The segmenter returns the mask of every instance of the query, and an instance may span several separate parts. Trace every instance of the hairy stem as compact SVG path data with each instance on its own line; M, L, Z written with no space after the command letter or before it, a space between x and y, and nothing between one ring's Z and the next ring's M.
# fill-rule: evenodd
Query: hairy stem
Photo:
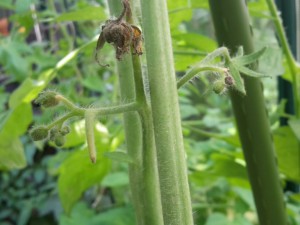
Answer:
M172 52L172 48L170 35L170 31L166 1L160 0L141 0L142 18L145 42L149 85L155 140L157 155L158 166L164 224L181 225L192 225L193 223L190 195L187 178L187 172L180 119L177 90Z
M279 15L278 11L275 4L273 0L266 0L267 3L274 22L281 45L284 53L286 57L290 72L291 72L292 79L292 83L294 95L294 100L295 110L297 118L300 118L300 102L299 77L299 72L300 68L292 53L288 43L287 38L285 34L284 28L282 24L282 20Z
M243 76L247 95L243 97L239 94L235 92L231 92L231 99L241 142L247 166L248 172L260 223L264 225L286 225L287 221L283 199L282 190L279 179L270 128L262 90L262 85L259 79ZM254 51L253 41L249 24L247 8L244 0L229 0L225 1L213 0L209 0L212 15L218 41L220 46L224 45L235 52L238 46L243 46L246 55Z
M188 82L196 76L201 72L206 71L216 72L222 74L227 72L228 70L226 68L213 66L201 66L194 68L186 73L186 74L179 79L177 83L177 88L179 88Z
M123 60L117 62L120 84L120 88L121 98L125 100L131 99L135 99L141 106L137 113L135 112L124 113L124 126L128 153L135 163L129 165L129 173L133 204L136 212L136 216L137 224L142 225L163 225L162 211L160 197L160 189L158 179L156 156L156 152L154 142L153 130L151 127L151 109L149 112L149 107L146 100L146 94L144 88L141 64L138 56L131 56L130 54L125 56ZM121 5L119 0L109 0L109 5L111 13L116 17L121 11ZM133 21L132 17L128 18L128 22L132 23Z

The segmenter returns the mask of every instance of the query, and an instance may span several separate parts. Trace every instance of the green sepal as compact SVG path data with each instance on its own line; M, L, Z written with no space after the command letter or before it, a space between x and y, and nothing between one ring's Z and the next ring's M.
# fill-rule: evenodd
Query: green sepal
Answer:
M260 50L251 54L247 55L244 55L240 56L240 52L237 54L238 56L232 59L232 62L236 65L240 65L240 66L244 65L248 65L255 62L263 55L267 48L265 47Z
M239 72L244 74L245 75L257 78L270 77L271 77L271 76L257 72L248 68L248 67L243 66L236 64L235 66L239 71Z

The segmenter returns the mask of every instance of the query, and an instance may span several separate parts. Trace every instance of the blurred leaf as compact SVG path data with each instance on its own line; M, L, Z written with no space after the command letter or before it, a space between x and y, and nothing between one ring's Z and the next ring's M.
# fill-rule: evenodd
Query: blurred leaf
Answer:
M101 90L105 89L103 80L98 76L87 76L87 78L86 76L82 82L83 86L84 86L90 89L91 90L98 92L101 92Z
M100 225L98 224L105 225L135 225L135 218L133 210L131 207L121 207L123 208L118 208L112 209L108 211L101 213L96 216L95 215L94 221L93 219L95 225Z
M246 219L246 218L239 214L238 216L237 214L232 222L230 222L230 225L251 225L253 224Z
M29 201L26 201L23 207L22 207L20 215L18 219L17 225L26 225L28 222L30 218L32 209L33 207L31 200L27 200Z
M185 21L189 21L192 17L192 9L188 7L188 2L185 0L168 0L167 2L169 13L169 19L170 25L172 32L173 33L177 31L179 27L179 23L180 24Z
M95 20L104 21L107 17L103 8L102 7L88 6L87 7L81 8L75 11L63 13L59 15L56 19L56 21L60 22L65 21L78 21L91 20Z
M101 183L103 186L108 187L115 187L124 186L129 184L129 180L128 173L122 172L114 172L116 173L111 173L104 177L104 178Z
M27 47L27 44L21 42L21 41L9 38L4 38L6 39L1 40L0 51L0 64L2 64L7 74L11 73L15 79L20 81L30 74L29 64L24 56L28 54L30 54L30 48Z
M116 161L129 163L133 163L133 161L127 153L119 151L115 151L117 152L105 152L103 155L108 158Z
M10 108L14 108L16 107L23 102L24 103L29 103L35 98L36 98L39 93L39 91L40 93L44 87L45 89L46 84L44 81L40 81L31 79L32 78L28 78L14 91L9 100L9 106ZM48 71L49 77L52 72L52 70Z
M216 41L210 38L203 35L198 34L194 33L186 33L182 34L183 33L176 35L172 35L172 38L177 42L176 44L177 46L193 48L194 49L208 53L213 51L217 48L217 44Z
M11 138L9 143L2 141L0 143L0 170L7 170L24 168L26 165L26 159L25 159L23 146L19 138Z
M297 138L300 143L300 122L299 118L298 120L291 120L291 118L288 122L289 125L294 134Z
M233 178L248 179L247 171L246 170L245 166L241 165L241 164L236 162L235 159L235 158L224 155L218 154L213 154L212 157L213 161L214 159L215 165L213 169L214 173L220 176L223 176L229 178Z
M11 109L4 120L0 125L0 169L4 169L23 168L26 164L26 162L23 147L19 137L26 132L28 127L32 120L32 113L30 104L22 103L17 108Z
M203 8L208 9L209 7L208 1L191 0L191 4L193 8Z
M38 1L36 0L16 0L15 5L16 14L17 13L22 13L26 11L29 11L30 9L30 5L35 3L36 2Z
M199 113L197 109L198 108L194 108L196 107L190 104L180 104L180 110L181 116L183 119L188 118L194 115L198 115Z
M224 214L218 213L212 213L208 218L205 224L206 225L230 225L230 224L227 218Z
M85 124L84 120L79 120L81 121L77 121L69 125L70 127L71 132L67 135L64 137L66 137L66 141L63 147L66 148L78 146L78 145L83 144L86 142L85 129Z
M253 195L251 191L251 189L248 189L237 187L232 188L234 189L234 190L247 205L253 210L255 210L256 209L254 201Z
M276 130L275 129L274 136L275 150L276 150L279 167L282 172L286 175L288 179L300 182L300 170L299 172L300 164L300 151L298 141L291 128L287 126L283 127L281 127Z
M13 10L15 7L15 3L14 5L12 0L1 0L0 3L0 8Z
M135 218L132 207L123 207L112 209L102 213L96 215L95 212L90 209L88 209L86 205L82 203L78 203L80 204L76 204L76 205L72 211L70 216L62 215L59 221L59 225L81 225L85 224L92 225L135 225Z

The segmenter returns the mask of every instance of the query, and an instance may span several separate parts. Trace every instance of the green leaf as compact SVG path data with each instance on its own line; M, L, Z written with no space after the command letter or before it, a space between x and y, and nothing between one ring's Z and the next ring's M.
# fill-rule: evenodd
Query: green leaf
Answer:
M183 33L176 35L172 35L173 40L176 41L176 46L188 48L192 48L197 50L206 52L210 52L214 51L217 47L217 45L216 41L203 35L198 34L194 33L186 33L182 34Z
M0 8L4 9L8 9L13 10L15 8L15 4L13 4L12 0L1 0L0 3Z
M106 211L102 213L95 214L95 212L88 208L87 207L84 203L79 203L77 204L76 204L70 215L62 215L59 220L59 224L62 225L81 225L85 224L90 225L135 225L135 218L133 208L128 206L124 207L114 208Z
M45 88L46 84L44 81L40 81L31 79L32 78L28 78L14 91L9 100L9 106L10 108L14 108L16 107L23 102L25 103L29 103L38 96L39 92L40 92ZM51 70L47 72L50 75L53 71Z
M89 6L82 8L75 11L60 14L56 19L56 21L60 22L65 21L76 21L93 20L97 20L101 21L105 20L107 16L106 15L103 8L102 7Z
M206 225L228 225L230 224L227 218L224 214L218 213L214 213L210 215L207 220L205 224Z
M265 47L260 50L248 55L241 56L233 58L232 61L233 62L237 65L248 65L254 62L255 62L263 55L267 48Z
M9 169L22 168L26 165L26 161L24 153L23 146L18 138L26 132L28 127L32 120L32 113L30 104L22 103L17 108L11 109L0 125L0 169Z
M103 154L104 156L113 160L119 161L120 162L133 163L133 160L132 159L127 153L119 151L114 151L116 152L106 152Z
M63 146L64 148L68 148L78 146L85 143L86 141L85 128L85 124L84 120L79 120L81 121L77 121L69 125L70 127L71 132L67 135L64 137L66 137L66 141L64 145Z
M0 146L0 170L4 170L19 169L24 168L26 165L26 159L24 153L24 149L22 144L19 138L11 138L9 142L9 144L5 139L5 141L1 139Z
M254 201L253 195L250 189L247 189L239 187L235 187L233 188L234 190L247 205L253 210L255 210L256 209Z
M111 173L104 177L104 178L101 183L103 186L108 187L117 187L124 186L129 184L129 178L127 173L123 172L114 172L116 173Z
M231 225L252 225L252 223L250 222L244 217L240 214L236 215L234 219L230 224Z
M83 192L96 183L100 183L103 178L109 170L110 166L109 160L102 158L103 159L98 159L97 163L93 164L90 161L88 157L88 151L86 148L84 151L80 150L75 151L72 155L63 162L59 169L59 173L58 186L59 194L62 205L67 214L70 213L73 206L80 198Z
M300 182L300 172L298 168L299 168L300 164L299 157L300 159L300 151L298 141L291 128L287 126L283 127L281 127L277 129L274 133L274 140L277 157L280 170L281 170L288 179Z
M17 0L15 4L16 8L15 7L16 13L22 13L30 10L30 5L36 2L36 0Z
M297 120L290 120L289 119L288 124L296 137L297 137L298 141L300 141L300 121L299 119Z
M188 5L187 1L183 0L168 0L167 2L169 13L169 17L170 27L173 33L178 31L179 24L180 24L185 21L189 21L192 17L192 9L188 7Z

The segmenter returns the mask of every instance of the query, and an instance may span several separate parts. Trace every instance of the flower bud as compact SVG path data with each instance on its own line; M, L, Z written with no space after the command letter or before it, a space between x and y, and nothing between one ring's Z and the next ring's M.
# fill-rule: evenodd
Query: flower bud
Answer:
M38 97L35 101L35 103L39 104L46 108L57 106L59 104L59 100L55 97L59 94L57 92L53 91L45 91L41 93L40 93Z
M61 135L57 135L54 141L55 145L59 147L63 146L65 142L65 137Z
M35 141L38 141L42 140L47 139L49 134L48 129L44 126L37 126L39 127L34 127L36 128L31 129L30 134L31 138Z
M59 136L59 132L57 127L55 127L51 129L50 132L50 138L48 138L52 141L56 141L55 140L57 136L58 134Z
M70 127L68 126L63 126L65 127L61 128L60 133L64 136L68 134L69 132L70 134Z
M224 80L226 85L231 86L234 84L234 80L232 76L228 75L227 75Z
M217 94L218 94L222 93L225 89L225 87L226 89L225 84L223 80L218 80L214 82L213 87L213 91Z

